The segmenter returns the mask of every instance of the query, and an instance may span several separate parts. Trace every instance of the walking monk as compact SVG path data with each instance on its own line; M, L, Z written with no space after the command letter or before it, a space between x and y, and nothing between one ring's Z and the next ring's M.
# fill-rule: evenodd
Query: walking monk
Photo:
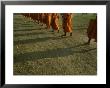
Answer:
M46 13L45 16L46 14L45 18L46 17L45 21L46 20L45 24L46 22L47 29L50 29L51 23L51 13Z
M95 42L97 42L97 16L96 19L91 19L89 23L88 29L87 30L87 34L89 39L88 40L88 44L90 44L91 39L95 39Z
M53 13L52 16L51 21L51 25L53 30L54 32L54 30L59 32L59 28L58 24L59 16L57 13Z
M72 35L72 14L70 13L64 13L62 17L63 18L63 22L62 23L64 24L62 24L64 32L64 35L61 36L66 36L66 33L69 32L71 37Z

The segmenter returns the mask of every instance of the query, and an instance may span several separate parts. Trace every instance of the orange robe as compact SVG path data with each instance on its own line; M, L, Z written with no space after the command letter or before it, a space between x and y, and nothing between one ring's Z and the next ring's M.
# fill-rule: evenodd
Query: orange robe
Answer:
M72 32L72 14L66 13L64 13L63 20L63 26L64 32Z
M92 18L89 23L89 25L87 31L88 38L90 39L94 38L93 39L97 40L97 19L93 20Z
M46 20L45 18L46 22L47 29L50 29L51 23L51 13L47 13L46 16Z
M59 30L58 21L59 17L58 14L52 14L51 25L54 30Z

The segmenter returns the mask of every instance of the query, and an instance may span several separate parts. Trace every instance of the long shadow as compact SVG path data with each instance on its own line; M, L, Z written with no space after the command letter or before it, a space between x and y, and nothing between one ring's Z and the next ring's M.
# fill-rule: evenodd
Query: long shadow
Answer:
M62 39L62 38L58 36L59 37L50 37L40 38L32 39L22 40L14 41L14 45L21 44L26 44L39 42L43 42L49 40L51 40Z
M35 35L42 34L46 34L42 32L34 32L32 33L28 33L18 34L14 34L14 37L23 36Z
M63 37L59 36L54 36L56 37L48 37L40 38L30 39L22 40L14 41L14 45L21 44L26 44L40 42L44 42L48 40L57 40L66 38L70 38L70 36ZM82 43L84 44L80 44L73 47L78 47L83 46L88 44L86 43ZM36 32L35 35L37 35ZM43 34L42 31L41 33ZM27 33L27 35L28 35L28 34Z
M33 27L33 25L29 24L25 24L17 23L15 24L14 22L14 28L15 26L15 25L19 25L21 27Z
M85 50L85 49L78 51L73 51L76 53L86 53L93 50L96 50L96 48L92 48L92 49Z
M22 27L28 27L26 28L31 27L35 27L32 25L22 25Z
M92 50L96 50L96 48L85 50L75 51L71 49L75 47L70 47L68 48L59 48L51 50L43 51L30 52L22 54L14 55L14 63L23 62L29 60L34 60L48 58L62 57L70 55L74 55L76 53L86 53Z
M29 31L38 30L45 29L47 28L43 26L39 26L35 29L24 29L14 30L14 32L21 31ZM24 25L23 27L25 27ZM26 25L26 27L27 27L27 26Z
M88 45L86 41L85 43L76 45L75 47L74 45L74 49L76 47L84 46Z
M41 30L39 28L37 29L24 29L14 30L14 32L21 31L30 31L37 30Z

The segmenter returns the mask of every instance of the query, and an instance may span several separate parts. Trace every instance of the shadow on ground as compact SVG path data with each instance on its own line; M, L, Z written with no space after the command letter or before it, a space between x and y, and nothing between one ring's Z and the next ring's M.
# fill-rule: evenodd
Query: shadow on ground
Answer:
M23 36L35 35L44 34L44 32L32 32L34 33L29 33L17 34L18 33L14 34L14 37Z
M46 40L51 40L64 39L59 36L55 37L57 36L54 37L46 37L40 38L30 39L22 40L14 41L14 45L22 44L26 44L29 43L27 44L31 43L42 42L48 41Z
M62 57L66 56L73 55L76 53L86 53L93 50L96 50L96 48L88 49L81 49L83 50L79 49L81 50L77 50L74 48L76 47L82 46L86 44L82 44L80 45L74 46L74 47L64 48L59 48L51 50L41 51L34 52L30 52L22 54L14 55L14 60L15 64L17 62L22 62L27 60L40 59L49 58Z

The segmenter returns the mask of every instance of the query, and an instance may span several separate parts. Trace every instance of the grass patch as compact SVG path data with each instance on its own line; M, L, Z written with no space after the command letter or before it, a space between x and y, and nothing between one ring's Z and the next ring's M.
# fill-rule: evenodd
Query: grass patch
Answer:
M68 36L70 35L66 35L69 37L67 37L62 38L58 36L60 36L64 33L63 32L61 24L61 16L59 21L60 25L60 31L59 33L55 32L55 33L50 32L51 28L50 30L45 29L45 25L43 26L40 25L42 24L38 24L27 18L25 18L21 15L19 14L15 14L17 15L14 15L14 58L14 75L96 75L97 73L97 45L96 43L92 41L90 45L85 45L85 44L87 41L88 40L86 32L87 30L89 20L95 18L95 16L91 14L84 15L76 14L73 18L73 36L71 37Z

